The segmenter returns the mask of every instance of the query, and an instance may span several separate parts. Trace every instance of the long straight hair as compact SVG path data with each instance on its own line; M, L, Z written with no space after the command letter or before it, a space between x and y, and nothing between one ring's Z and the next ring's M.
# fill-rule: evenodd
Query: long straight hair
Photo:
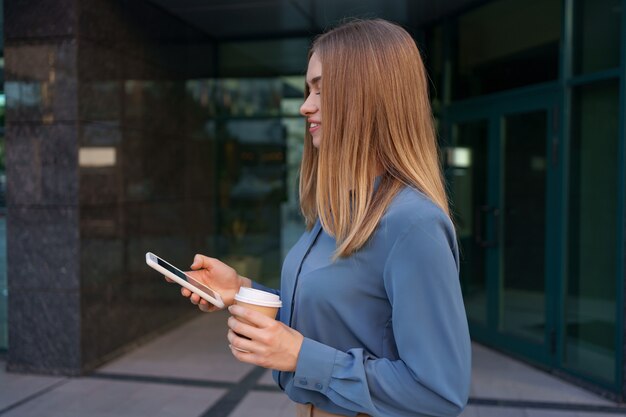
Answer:
M449 216L449 209L439 160L428 91L427 76L417 47L411 36L403 28L384 20L354 20L317 37L309 52L309 58L315 53L322 63L321 105L322 135L319 150L313 146L308 122L301 166L300 187L300 204L309 231L318 217L324 229L338 241L335 257L347 257L362 247L373 233L393 198L405 186L413 187L427 196ZM380 174L380 182L374 193L374 178ZM305 84L305 98L310 94Z

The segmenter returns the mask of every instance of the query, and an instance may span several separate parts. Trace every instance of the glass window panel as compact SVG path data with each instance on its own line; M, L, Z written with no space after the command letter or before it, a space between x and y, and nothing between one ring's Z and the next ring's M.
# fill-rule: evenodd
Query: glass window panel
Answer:
M5 124L5 108L4 79L4 60L1 47L1 40L0 42L0 349L7 349L8 345L7 311L8 303L8 298L6 262L6 198L5 153L5 136L4 132Z
M465 98L558 79L559 44L561 29L561 0L504 0L487 4L460 17L457 22L456 51L453 92L453 98Z
M287 38L274 40L229 42L221 43L219 49L219 75L225 75L229 77L248 77L292 75L305 75L307 66L307 52L310 46L310 38Z
M439 113L441 108L443 79L444 52L443 51L443 25L440 24L425 32L426 42L426 50L422 52L429 79L429 84L432 109L435 114Z
M541 110L522 114L508 115L504 118L504 166L503 170L504 190L502 211L500 215L502 227L502 282L500 327L502 331L539 343L543 343L545 330L545 249L546 227L546 155L547 111Z
M486 120L481 120L454 125L452 132L452 146L447 148L446 163L446 176L449 182L450 194L455 223L457 228L460 245L461 259L460 275L468 318L472 321L486 324L487 316L486 276L487 272L486 259L486 250L480 243L478 237L485 236L486 228L482 216L481 207L487 203L487 174L488 124Z
M577 0L575 4L574 46L574 59L575 73L579 74L615 68L619 67L620 25L622 12L620 0Z
M186 91L192 98L195 106L202 109L202 113L204 117L251 118L282 116L295 116L300 117L299 108L303 101L304 91L304 76L286 76L284 77L246 78L198 79L186 81ZM205 129L204 124L200 128Z
M4 163L5 154L4 149L4 92L2 89L2 84L0 84L0 349L6 349L8 345L7 312L8 302L7 273L7 259L6 236L7 238L6 217L6 179Z
M616 355L615 348L616 326L617 233L618 183L619 176L618 161L618 82L614 81L577 88L574 95L569 198L569 263L567 283L565 333L566 337L565 366L611 383L615 380Z
M278 288L282 260L287 252L305 230L299 207L298 190L298 173L302 154L305 123L299 112L304 93L304 76L282 76L261 78L236 78L189 80L186 85L188 93L204 114L206 123L199 125L202 131L193 134L198 138L205 137L215 144L217 155L213 169L217 177L218 197L216 204L216 255L243 274L270 286Z
M285 258L288 252L297 241L305 230L304 220L300 211L299 192L299 173L303 150L303 139L305 135L305 124L303 118L284 118L282 122L287 134L286 177L286 198L282 204L281 211L282 215L281 244L282 252L281 259Z
M222 241L221 252L224 261L239 271L241 275L269 279L279 277L280 273L281 249L280 241L281 233L281 206L285 199L286 188L285 179L286 133L280 118L244 119L224 120L225 125L220 138L221 145L220 196L220 222L218 226Z

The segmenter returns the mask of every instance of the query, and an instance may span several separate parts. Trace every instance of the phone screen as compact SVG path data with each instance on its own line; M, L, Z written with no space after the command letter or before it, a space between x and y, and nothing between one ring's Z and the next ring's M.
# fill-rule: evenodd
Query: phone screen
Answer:
M215 294L210 288L203 284L195 280L191 277L187 275L177 268L174 267L165 261L160 258L156 256L155 257L158 265L164 268L173 273L182 279L197 287L208 294L210 296L216 298Z

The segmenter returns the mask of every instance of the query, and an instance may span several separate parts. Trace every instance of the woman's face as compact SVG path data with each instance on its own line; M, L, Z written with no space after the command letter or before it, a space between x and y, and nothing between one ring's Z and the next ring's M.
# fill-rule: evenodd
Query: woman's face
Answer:
M318 148L321 141L321 121L321 100L320 96L321 86L322 64L316 53L313 53L309 61L306 77L306 81L309 88L309 94L300 108L300 113L307 118L309 125L309 131L312 137L312 143L314 147Z

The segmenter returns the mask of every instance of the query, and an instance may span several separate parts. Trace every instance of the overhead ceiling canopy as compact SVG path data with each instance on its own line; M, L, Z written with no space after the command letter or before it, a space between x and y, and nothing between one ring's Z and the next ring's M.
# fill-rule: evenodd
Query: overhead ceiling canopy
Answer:
M378 17L387 19L403 25L415 28L477 2L477 0L149 0L154 4L204 33L216 41L274 38L315 35L345 18L353 17L366 18Z

